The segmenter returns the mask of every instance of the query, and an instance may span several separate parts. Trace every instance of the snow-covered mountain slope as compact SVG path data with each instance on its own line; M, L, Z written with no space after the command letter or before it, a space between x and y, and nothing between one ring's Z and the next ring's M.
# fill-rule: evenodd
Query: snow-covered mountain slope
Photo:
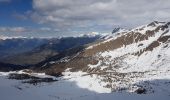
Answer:
M94 73L94 72L99 74L103 73L105 74L101 75L104 79L107 78L107 82L109 87L114 91L120 90L124 89L132 92L137 91L137 88L143 88L150 89L148 85L155 84L157 84L162 85L160 82L153 83L149 81L158 80L162 80L166 79L165 83L170 79L170 46L170 36L169 27L170 23L157 22L153 22L151 23L137 28L129 31L121 33L116 37L110 40L100 44L96 46L91 47L92 50L96 48L101 46L101 44L106 45L107 47L107 43L112 43L113 45L115 41L117 43L111 47L107 48L108 49L104 51L100 51L96 53L94 59L95 59L99 62L95 65L91 64L87 65L89 66L88 70L90 69L89 73ZM98 69L97 71L93 71L94 69ZM153 90L147 90L148 92ZM168 84L163 84L163 85L167 85Z
M55 59L56 57L44 63L45 64L38 69L41 72L51 73L55 73L66 70L64 73L71 73L69 74L63 74L67 77L74 77L72 78L68 78L72 81L76 82L81 87L90 89L92 91L103 91L107 92L116 91L123 91L142 93L150 93L158 91L165 91L170 92L170 88L165 88L170 86L170 43L170 33L169 31L170 27L170 23L164 22L159 22L155 21L151 23L131 30L118 32L113 36L106 40L89 45L86 46L82 49L71 55L66 54ZM101 88L101 90L96 87L98 84ZM81 75L76 75L76 73L79 73L82 72ZM97 85L93 85L94 82ZM87 83L85 84L82 86L83 83Z

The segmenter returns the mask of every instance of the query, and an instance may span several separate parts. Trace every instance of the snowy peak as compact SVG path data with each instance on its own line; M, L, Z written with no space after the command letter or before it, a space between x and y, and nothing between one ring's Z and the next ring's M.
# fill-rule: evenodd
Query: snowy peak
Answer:
M169 27L170 23L170 22L164 22L154 21L147 25L147 27L153 26L151 27L153 27L161 25L168 25Z
M138 32L142 34L145 34L149 31L158 32L159 31L163 31L168 28L169 24L169 21L168 23L164 22L161 22L156 21L152 22L149 24L141 26L131 30L131 31L136 32Z
M13 39L26 38L26 37L19 36L17 37L12 37L4 36L0 36L0 40L2 40Z
M162 22L155 21L151 22L151 23L147 25L147 27L151 26L154 27L160 24L165 24L167 22Z
M145 25L144 25L141 27L139 27L129 31L126 31L115 34L114 37L108 39L102 42L98 43L97 43L86 48L85 54L87 55L91 55L95 54L99 52L104 52L109 50L113 50L121 48L126 47L129 45L134 45L137 47L135 48L140 48L144 47L142 50L143 52L145 47L146 51L147 50L151 50L156 47L160 45L158 44L165 43L169 38L169 34L170 36L169 29L169 23L164 23L160 22L162 23L156 23L156 25L154 26L147 26L151 24Z
M117 27L112 30L112 34L122 33L123 32L127 32L129 30L119 27Z
M91 33L81 34L77 37L100 37L100 39L103 39L109 35L111 34L109 33L105 33L93 32L89 32Z

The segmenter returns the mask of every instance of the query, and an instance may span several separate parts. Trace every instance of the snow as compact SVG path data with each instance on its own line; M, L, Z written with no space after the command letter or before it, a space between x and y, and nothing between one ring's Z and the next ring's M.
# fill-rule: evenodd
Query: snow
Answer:
M13 37L5 36L0 35L0 40L12 39L25 38L27 38L22 36L17 36Z
M68 79L69 82L75 82L75 83L78 87L88 89L89 91L93 91L97 93L109 93L112 91L108 88L103 87L106 85L106 84L100 80L99 81L100 77L96 75L87 75L89 74L84 72L78 71L80 72L65 72L64 75L64 79L68 80L66 79Z
M20 81L16 80L11 80L7 79L3 76L1 76L0 79L0 95L2 100L42 100L115 100L113 99L118 100L169 100L170 97L168 93L168 91L166 95L164 91L163 93L161 90L155 93L138 95L133 93L123 92L117 93L119 92L111 93L99 93L91 91L78 87L74 82L66 80L62 80L57 82L52 83L48 83L42 84L35 86L27 84L21 84ZM78 73L81 74L83 73Z
M114 40L122 35L123 34L118 34L120 33L124 33L124 35L125 35L130 32L134 32L138 33L138 32L142 34L145 34L147 30L148 31L153 31L154 30L159 26L164 24L162 23L157 23L155 27L151 26L147 27L147 25L144 25L131 30L125 30L123 29L110 36L109 34L108 37L110 38L108 38L102 42L92 45L86 48L87 49L93 49L93 47L95 47L110 41ZM160 37L162 34L163 33L169 30L167 29L163 31L161 30L160 30L154 35L156 36L150 37L149 38L149 39L145 41L141 41L144 43L142 44L148 45L149 44ZM169 31L168 34L164 34L164 36L167 35L169 35L170 33ZM138 45L142 43L138 42ZM143 30L138 30L141 29Z
M128 75L125 77L123 78L128 79L131 77L129 82L128 80L128 84L122 82L121 84L124 86L120 86L120 85L117 80L114 84L118 84L115 86L120 87L129 87L129 85L134 84L141 81L145 81L149 80L150 81L158 79L165 79L170 80L170 60L170 56L168 56L170 53L170 49L168 48L162 48L164 47L163 45L156 48L152 51L147 51L149 52L144 53L140 56L129 55L124 57L122 62L121 63L117 62L119 65L123 65L119 68L115 70L119 73L131 73L130 76ZM123 49L119 49L117 52L116 50L112 52L107 52L100 54L104 57L111 56L111 59L105 61L112 62L113 62L114 59L118 57L120 57L129 53L133 53L129 51L133 51L134 48L129 49L125 49L125 48ZM137 76L135 76L137 75L132 73L135 72L144 72L144 74ZM165 55L167 56L161 56L163 57L158 59L158 54ZM168 88L167 91L170 91ZM163 85L164 87L164 84L160 84ZM125 53L123 52L126 51ZM126 48L128 48L127 46Z
M65 70L66 71L62 73L64 76L56 79L60 80L52 83L44 83L37 85L39 86L35 86L28 84L23 84L18 80L10 80L5 77L11 73L16 73L20 74L25 73L33 76L42 77L53 77L42 73L27 73L23 71L5 72L0 72L0 94L2 100L9 100L13 99L20 100L36 100L38 99L45 100L103 100L136 100L136 99L141 100L159 100L161 99L166 100L170 100L170 46L169 44L170 42L162 43L151 51L146 51L140 55L134 55L137 51L143 50L160 37L163 36L169 36L170 32L163 34L163 33L168 31L168 29L163 31L158 31L155 35L150 37L146 40L141 41L130 44L117 49L98 53L94 56L98 63L94 65L90 64L87 66L92 69L100 69L99 72L104 70L106 74L90 73L80 71L76 72L70 72L69 68ZM158 26L164 23L157 23L156 27L150 26L148 27L145 25L130 31L135 31L139 32L143 34L148 30L154 30ZM119 35L115 35L115 37L110 37L102 42L90 46L85 49L91 49L95 46L102 44L100 43L105 43L117 38L122 35ZM147 92L146 94L139 95L134 92L141 87L145 88ZM70 60L67 57L61 60L66 62ZM53 61L49 63L57 63ZM143 31L138 29L143 28ZM111 87L107 87L108 84ZM140 44L144 44L140 46ZM105 81L105 79L109 79ZM101 59L98 58L105 58ZM113 66L110 68L108 67Z
M96 65L92 65L90 64L88 65L90 69L91 68L95 68L101 65L101 64L100 60Z
M103 41L99 43L97 43L93 45L89 46L86 48L85 47L86 50L90 49L94 49L92 48L105 43L115 39L119 37L120 35L118 34L126 31L127 31L129 30L121 29L119 31L113 34L111 33L106 33L100 34L104 37L104 41Z
M23 70L16 72L17 71L5 72L0 72L0 76L6 76L13 73L20 74L29 74L29 75L41 78L50 78L57 79L62 81L64 80L66 81L75 83L78 87L88 89L89 91L93 91L97 93L109 93L111 92L110 89L104 87L106 84L104 82L100 82L99 77L95 75L87 75L89 74L81 71L77 72L70 72L68 68L66 71L66 72L63 73L64 76L60 78L56 78L52 76L47 75L44 73L28 73L21 71Z
M10 72L0 72L0 76L6 76L10 74Z
M112 51L109 51L101 52L97 55L100 55L105 58L110 56L111 57L111 61L112 60L117 57L120 57L126 54L131 53L129 54L136 52L145 48L154 41L158 39L161 35L162 34L157 34L153 37L149 37L149 39L147 40L135 43L125 46L122 47ZM139 44L143 44L143 46L138 47ZM127 60L130 61L132 60ZM108 62L110 62L109 60Z
M170 42L162 43L151 51L146 51L140 55L135 55L136 52L145 50L149 45L155 41L157 41L160 37L165 36L170 36L169 28L168 27L165 31L160 30L154 34L156 35L150 37L146 40L141 41L132 43L132 44L124 46L120 48L103 52L100 52L95 55L96 60L100 61L95 65L88 65L90 69L91 68L96 68L101 70L102 71L103 70L108 73L110 73L110 78L112 82L107 84L111 84L113 90L118 91L123 89L126 91L130 92L134 92L141 86L146 87L147 91L166 91L165 94L170 93L170 89L164 87L169 87L170 85L166 83L170 83L170 46L169 44ZM158 26L164 24L162 23L158 24L156 24L156 27L150 26L149 27L143 26L141 27L144 27L143 34L148 30L153 30ZM102 81L102 78L105 78L105 76L100 76ZM119 74L123 74L123 76L119 76ZM89 49L91 49L96 45L92 45L94 46ZM114 38L110 38L112 39L116 39L116 37ZM102 57L102 60L98 59ZM139 47L140 44L144 44L140 46ZM110 68L108 67L113 66ZM133 30L134 31L137 29ZM111 40L106 40L109 41ZM96 44L99 45L101 44ZM118 73L116 74L113 73ZM149 88L154 88L152 89Z
M164 23L159 22L154 24L156 25L154 26L143 25L131 30L131 31L136 32L140 32L138 33L145 34L146 32L147 31L153 31L154 30L159 26L166 24Z
M47 75L44 73L32 73L34 72L30 73L25 72L22 70L18 71L14 71L6 72L0 72L0 76L8 76L10 74L15 74L13 73L18 74L26 74L37 77L42 78L55 78L55 77L48 75Z
M111 33L105 33L93 32L89 32L91 33L81 34L78 36L73 36L76 37L83 37L85 36L89 37L93 37L100 36L101 38L106 36L110 34Z

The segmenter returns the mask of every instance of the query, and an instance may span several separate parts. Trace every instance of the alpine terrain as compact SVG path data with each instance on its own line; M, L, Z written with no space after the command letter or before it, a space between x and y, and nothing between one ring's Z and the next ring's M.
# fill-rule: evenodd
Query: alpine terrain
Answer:
M27 80L23 83L53 82L55 83L50 87L55 87L55 84L59 84L56 89L57 93L52 95L54 98L63 100L66 99L75 99L79 100L84 99L84 100L89 99L109 99L113 98L122 99L128 97L126 93L130 93L129 95L135 94L142 99L147 99L142 97L146 97L151 95L150 99L159 99L163 98L168 100L170 93L170 22L161 22L155 21L145 25L141 26L133 29L127 30L120 28L116 28L112 33L105 35L101 35L99 39L90 43L72 47L61 52L55 54L42 61L32 65L25 69L7 72L1 72L0 74L5 75L9 75L9 78ZM76 88L72 90L71 87L75 87L75 85L80 88L90 92L81 92ZM39 78L51 78L49 79L44 79L40 81ZM34 81L28 81L28 79L34 79ZM123 93L121 95L115 93ZM124 97L120 97L124 94L125 92ZM23 88L21 85L19 89ZM70 91L76 91L73 93ZM128 99L134 99L134 97ZM99 97L98 93L101 94Z

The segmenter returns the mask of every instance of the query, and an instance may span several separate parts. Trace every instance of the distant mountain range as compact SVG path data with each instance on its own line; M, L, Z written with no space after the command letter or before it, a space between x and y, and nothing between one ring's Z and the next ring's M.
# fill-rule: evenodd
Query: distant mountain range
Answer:
M76 37L72 37L54 38L29 38L21 37L15 38L17 37L11 38L10 36L10 38L0 39L0 53L1 59L0 57L0 62L7 63L11 64L20 65L26 66L38 63L48 58L64 51L68 49L80 46L86 44L102 39L100 35L98 34L91 34L87 35L84 35Z
M2 58L13 55L29 51L35 48L36 48L36 47L48 42L50 40L46 39L30 38L12 38L8 39L3 39L5 40L0 39L0 54L1 58Z

